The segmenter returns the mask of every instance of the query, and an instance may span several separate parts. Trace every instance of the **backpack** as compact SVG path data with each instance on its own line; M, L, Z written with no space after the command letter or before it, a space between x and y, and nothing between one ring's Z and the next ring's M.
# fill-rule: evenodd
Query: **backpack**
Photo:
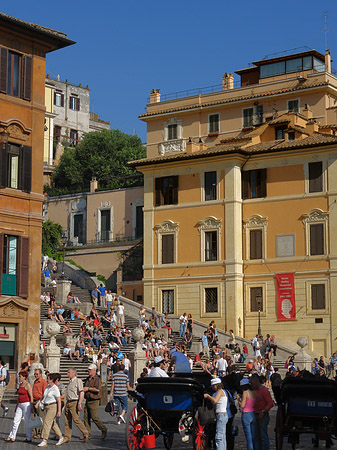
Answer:
M6 370L6 376L4 380L3 381L5 384L6 387L9 383L10 379L10 377L9 370ZM3 376L2 374L3 368L6 368L4 367L2 368L1 369L1 377Z

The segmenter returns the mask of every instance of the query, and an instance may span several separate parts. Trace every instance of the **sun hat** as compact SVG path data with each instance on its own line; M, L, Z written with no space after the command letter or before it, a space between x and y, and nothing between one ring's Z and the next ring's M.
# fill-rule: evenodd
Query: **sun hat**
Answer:
M249 379L245 378L243 378L242 380L241 378L240 385L241 386L248 385L249 383Z
M217 377L218 378L213 378L211 381L211 386L221 383L221 379Z
M154 362L157 364L165 360L164 359L163 357L159 355L160 356L155 357Z

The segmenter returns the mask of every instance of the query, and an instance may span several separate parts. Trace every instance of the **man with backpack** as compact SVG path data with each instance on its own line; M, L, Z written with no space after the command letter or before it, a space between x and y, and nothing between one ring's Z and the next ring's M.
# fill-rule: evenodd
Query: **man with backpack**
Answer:
M10 377L9 376L9 372L6 367L3 361L0 356L0 406L2 407L3 411L3 417L6 417L10 408L6 407L2 401L7 384L8 385Z

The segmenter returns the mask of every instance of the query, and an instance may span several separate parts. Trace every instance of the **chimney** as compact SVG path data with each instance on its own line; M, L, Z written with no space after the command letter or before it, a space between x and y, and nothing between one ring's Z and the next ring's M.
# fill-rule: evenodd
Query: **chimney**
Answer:
M161 96L160 92L160 89L152 89L150 95L150 104L155 103L161 102L160 101Z
M325 52L325 71L329 73L331 73L331 56L330 51L328 48Z
M308 120L312 119L313 115L311 110L309 106L307 105L309 104L305 104L305 106L302 112L303 114L306 118Z
M223 75L222 82L223 89L224 91L226 90L233 89L234 87L234 78L233 73L226 73Z
M96 178L97 177L93 177L91 181L90 182L90 193L94 193L98 188L98 182Z

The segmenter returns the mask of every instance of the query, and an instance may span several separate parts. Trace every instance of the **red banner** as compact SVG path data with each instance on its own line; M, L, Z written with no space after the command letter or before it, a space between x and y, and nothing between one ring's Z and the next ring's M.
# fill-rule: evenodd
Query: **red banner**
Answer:
M282 273L280 274L276 274L276 280L277 302L277 320L282 321L295 320L296 318L295 292L294 285L294 273Z

